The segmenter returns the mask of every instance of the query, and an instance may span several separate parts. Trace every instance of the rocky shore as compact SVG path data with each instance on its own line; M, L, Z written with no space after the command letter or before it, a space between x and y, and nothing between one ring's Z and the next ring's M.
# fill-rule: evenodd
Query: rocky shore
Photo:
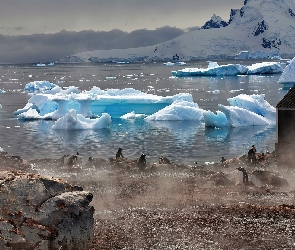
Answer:
M14 157L6 155L1 156L0 170L5 171L6 175L2 173L2 180L7 179L7 174L13 174L16 179L44 178L45 183L51 178L62 186L62 194L49 194L43 181L44 188L41 193L49 195L47 205L56 205L56 199L68 202L66 196L78 192L80 202L77 206L85 216L87 223L79 226L80 232L72 221L54 224L67 228L64 233L67 240L67 229L72 235L72 241L91 242L86 248L61 248L65 249L221 249L293 249L295 242L294 171L292 166L277 166L275 151L261 155L257 154L258 161L254 164L248 162L246 155L227 160L224 164L220 163L204 165L183 165L160 161L156 164L147 163L147 167L143 172L136 167L136 159L90 159L84 164L77 164L70 167L65 164L64 158L56 159L38 159L27 162L18 157ZM7 249L22 249L15 246L10 246L3 240L4 230L0 228L0 239ZM23 224L14 222L10 227L15 231L21 232ZM26 249L40 249L20 233L20 236L30 243ZM243 183L243 173L237 169L244 168L248 175L248 183ZM9 215L1 215L1 221L10 221ZM17 210L11 210L13 218L17 219ZM64 210L58 211L57 216L65 215ZM30 191L27 185L24 194ZM40 190L34 193L35 200ZM88 232L81 235L82 229ZM88 234L92 230L92 237ZM72 213L69 209L66 214ZM37 231L32 231L31 236ZM64 190L70 188L70 192ZM32 205L36 210L36 204ZM93 228L91 222L93 217Z

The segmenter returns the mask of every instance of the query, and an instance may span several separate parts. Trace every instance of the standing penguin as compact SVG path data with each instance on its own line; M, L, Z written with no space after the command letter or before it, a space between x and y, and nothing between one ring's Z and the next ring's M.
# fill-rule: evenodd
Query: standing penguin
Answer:
M124 158L123 153L122 155L122 150L124 149L120 148L119 148L116 154L116 159L121 158L119 157Z
M238 167L237 170L241 171L243 174L243 183L246 185L248 185L248 175L246 171L243 167Z
M145 170L146 166L146 157L145 159L146 155L145 154L141 154L141 155L138 160L137 163L138 168L141 170Z

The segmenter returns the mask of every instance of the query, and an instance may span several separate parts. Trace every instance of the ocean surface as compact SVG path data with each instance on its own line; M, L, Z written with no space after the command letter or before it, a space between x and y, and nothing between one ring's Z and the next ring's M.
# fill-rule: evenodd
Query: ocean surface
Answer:
M148 162L153 163L157 162L159 157L163 155L175 162L189 164L209 162L219 162L221 156L228 158L246 154L251 145L255 144L258 152L273 151L275 147L276 137L276 127L256 126L220 129L206 128L203 123L187 121L166 121L148 122L141 120L131 120L113 119L110 129L78 131L55 131L51 129L55 121L19 121L12 113L17 110L24 107L31 96L24 91L25 84L34 81L47 80L62 87L77 86L81 90L88 90L95 86L105 89L118 89L131 88L161 96L168 96L180 93L191 93L194 100L203 109L214 111L218 110L218 104L229 105L226 99L242 94L265 94L265 98L274 108L287 92L278 82L280 74L243 76L178 78L172 77L171 71L188 67L207 68L208 62L204 61L189 62L184 66L165 66L162 62L152 63L140 63L120 64L116 63L80 64L56 64L52 66L37 67L32 64L24 65L0 65L0 89L5 90L5 93L0 93L0 103L2 107L0 111L0 146L11 155L18 155L27 160L38 158L60 158L65 154L74 154L78 150L85 162L89 156L105 158L115 156L117 149L121 146L125 157L132 159L139 157L141 153L146 153ZM245 65L250 65L259 61L216 61L220 64L239 63Z

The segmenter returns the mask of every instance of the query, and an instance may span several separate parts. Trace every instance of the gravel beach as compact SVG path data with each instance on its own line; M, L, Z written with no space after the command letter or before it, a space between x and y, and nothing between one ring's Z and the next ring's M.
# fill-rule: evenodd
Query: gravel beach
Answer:
M266 249L295 249L295 241L294 170L290 167L277 166L275 152L267 154L263 160L259 160L256 164L249 164L245 155L226 161L226 166L219 163L200 166L196 165L166 164L148 164L144 171L140 171L136 166L136 160L125 159L93 159L85 164L71 167L64 166L62 160L42 159L26 162L18 158L2 159L1 169L8 168L13 170L32 171L42 174L61 177L71 184L82 186L84 190L90 191L93 195L92 205L95 209L95 224L93 249ZM243 183L242 172L236 169L241 166L247 171L249 178L249 184Z

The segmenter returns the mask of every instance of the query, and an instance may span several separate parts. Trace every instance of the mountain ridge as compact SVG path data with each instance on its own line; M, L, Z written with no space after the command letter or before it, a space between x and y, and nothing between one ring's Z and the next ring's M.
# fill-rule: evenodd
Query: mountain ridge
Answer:
M295 53L295 3L291 0L244 0L244 6L240 9L231 9L229 21L226 25L222 24L219 29L212 23L212 27L191 31L171 40L157 45L138 48L103 50L96 50L79 53L59 59L58 62L99 62L122 61L151 61L182 60L186 61L193 60L220 59L232 59L241 51L260 51L269 52L273 50L278 50L282 56L287 58L294 57ZM213 15L211 20L220 20L218 16ZM205 25L211 23L208 20Z

